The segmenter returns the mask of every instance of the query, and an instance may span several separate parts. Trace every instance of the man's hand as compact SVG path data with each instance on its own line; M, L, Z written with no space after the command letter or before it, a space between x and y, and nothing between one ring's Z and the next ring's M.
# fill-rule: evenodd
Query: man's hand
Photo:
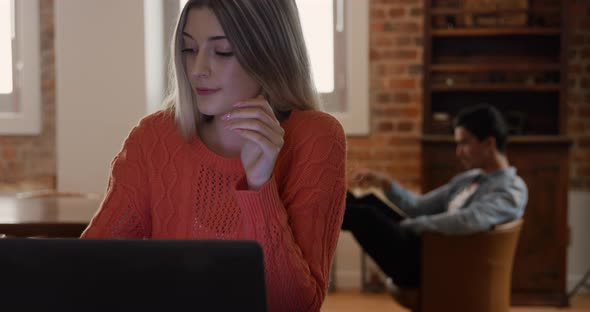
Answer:
M393 181L393 179L385 174L368 169L361 169L355 173L352 182L354 186L364 188L375 187L379 188L384 191L389 189Z
M239 102L234 105L234 109L229 113L221 117L225 122L225 128L234 131L246 139L241 151L240 157L246 173L248 185L251 190L257 190L265 184L271 176L278 155L284 143L283 137L285 132L276 118L268 102L261 95L260 97Z

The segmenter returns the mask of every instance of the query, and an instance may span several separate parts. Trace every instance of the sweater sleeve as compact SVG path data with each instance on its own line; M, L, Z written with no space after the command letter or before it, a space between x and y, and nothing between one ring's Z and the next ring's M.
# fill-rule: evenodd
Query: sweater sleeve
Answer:
M385 194L389 199L412 217L436 214L445 211L450 189L449 184L446 184L423 195L416 195L401 186L395 182L393 182Z
M146 191L147 185L146 172L140 143L145 131L145 126L141 124L134 128L125 141L122 149L115 157L111 164L111 172L104 200L87 228L82 234L82 238L140 238L149 237L151 231L147 213L145 213L147 205Z
M258 191L240 190L240 185L244 186L245 178L239 184L236 196L243 215L242 226L248 237L254 239L262 246L264 253L269 310L302 311L319 311L326 294L331 265L344 212L346 143L344 133L340 124L330 116L318 119L322 123L308 123L290 130L298 133L291 145L295 145L286 152L293 153L289 171L280 174L287 177L286 184L280 186L283 192L279 193L275 175Z
M421 233L427 231L438 232L453 235L464 235L489 230L492 226L513 220L522 217L528 198L528 191L526 185L520 179L516 179L512 184L507 187L501 186L491 190L482 196L477 200L475 200L455 214L442 213L429 216L421 216L417 218L402 221L402 226L410 229L417 233Z

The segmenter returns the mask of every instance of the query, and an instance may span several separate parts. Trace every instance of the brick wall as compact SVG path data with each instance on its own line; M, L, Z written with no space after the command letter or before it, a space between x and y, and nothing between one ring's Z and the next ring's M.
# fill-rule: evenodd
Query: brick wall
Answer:
M419 188L421 167L420 156L420 138L422 131L422 121L423 37L423 0L371 0L370 69L370 98L371 134L367 137L349 137L349 170L353 171L360 167L368 167L389 173L405 185L415 189Z
M416 190L420 189L420 138L422 127L422 106L423 34L423 0L371 0L371 39L370 85L371 133L368 137L349 138L349 168L351 172L360 167L369 167L389 173L406 186ZM570 14L572 26L570 49L570 75L571 85L569 93L568 133L573 139L571 174L571 189L590 190L590 2L586 0L573 0Z
M5 190L39 188L51 188L55 186L56 167L55 146L55 92L54 47L53 0L42 0L40 4L41 43L42 85L42 116L43 125L41 134L37 136L0 136L0 191Z
M569 54L569 75L570 85L568 95L568 135L573 139L573 143L571 155L571 188L578 189L590 190L590 1L584 0L574 0L569 15L572 28L570 35L568 56Z

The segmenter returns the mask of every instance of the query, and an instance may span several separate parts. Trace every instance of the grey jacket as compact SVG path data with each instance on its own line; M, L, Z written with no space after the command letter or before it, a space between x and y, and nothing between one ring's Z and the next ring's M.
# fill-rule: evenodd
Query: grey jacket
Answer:
M466 234L489 230L492 226L519 218L523 215L528 198L528 190L523 180L517 175L514 166L503 170L499 170L488 175L478 169L470 170L456 176L448 183L422 196L415 195L394 182L386 193L388 198L412 217L403 221L401 225L410 229L417 233L428 231L450 234ZM447 206L456 194L472 183L475 179L479 179L479 187L466 201L456 214L447 214Z

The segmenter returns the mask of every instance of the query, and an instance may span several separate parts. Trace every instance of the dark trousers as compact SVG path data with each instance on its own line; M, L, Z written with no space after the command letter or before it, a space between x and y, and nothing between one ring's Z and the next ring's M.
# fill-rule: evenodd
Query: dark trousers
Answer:
M419 235L399 225L400 217L385 205L377 203L374 198L366 198L356 199L348 193L346 201L346 207L342 229L350 231L366 253L370 255L383 272L389 276L397 286L411 288L418 287L420 283L421 251L421 240Z

